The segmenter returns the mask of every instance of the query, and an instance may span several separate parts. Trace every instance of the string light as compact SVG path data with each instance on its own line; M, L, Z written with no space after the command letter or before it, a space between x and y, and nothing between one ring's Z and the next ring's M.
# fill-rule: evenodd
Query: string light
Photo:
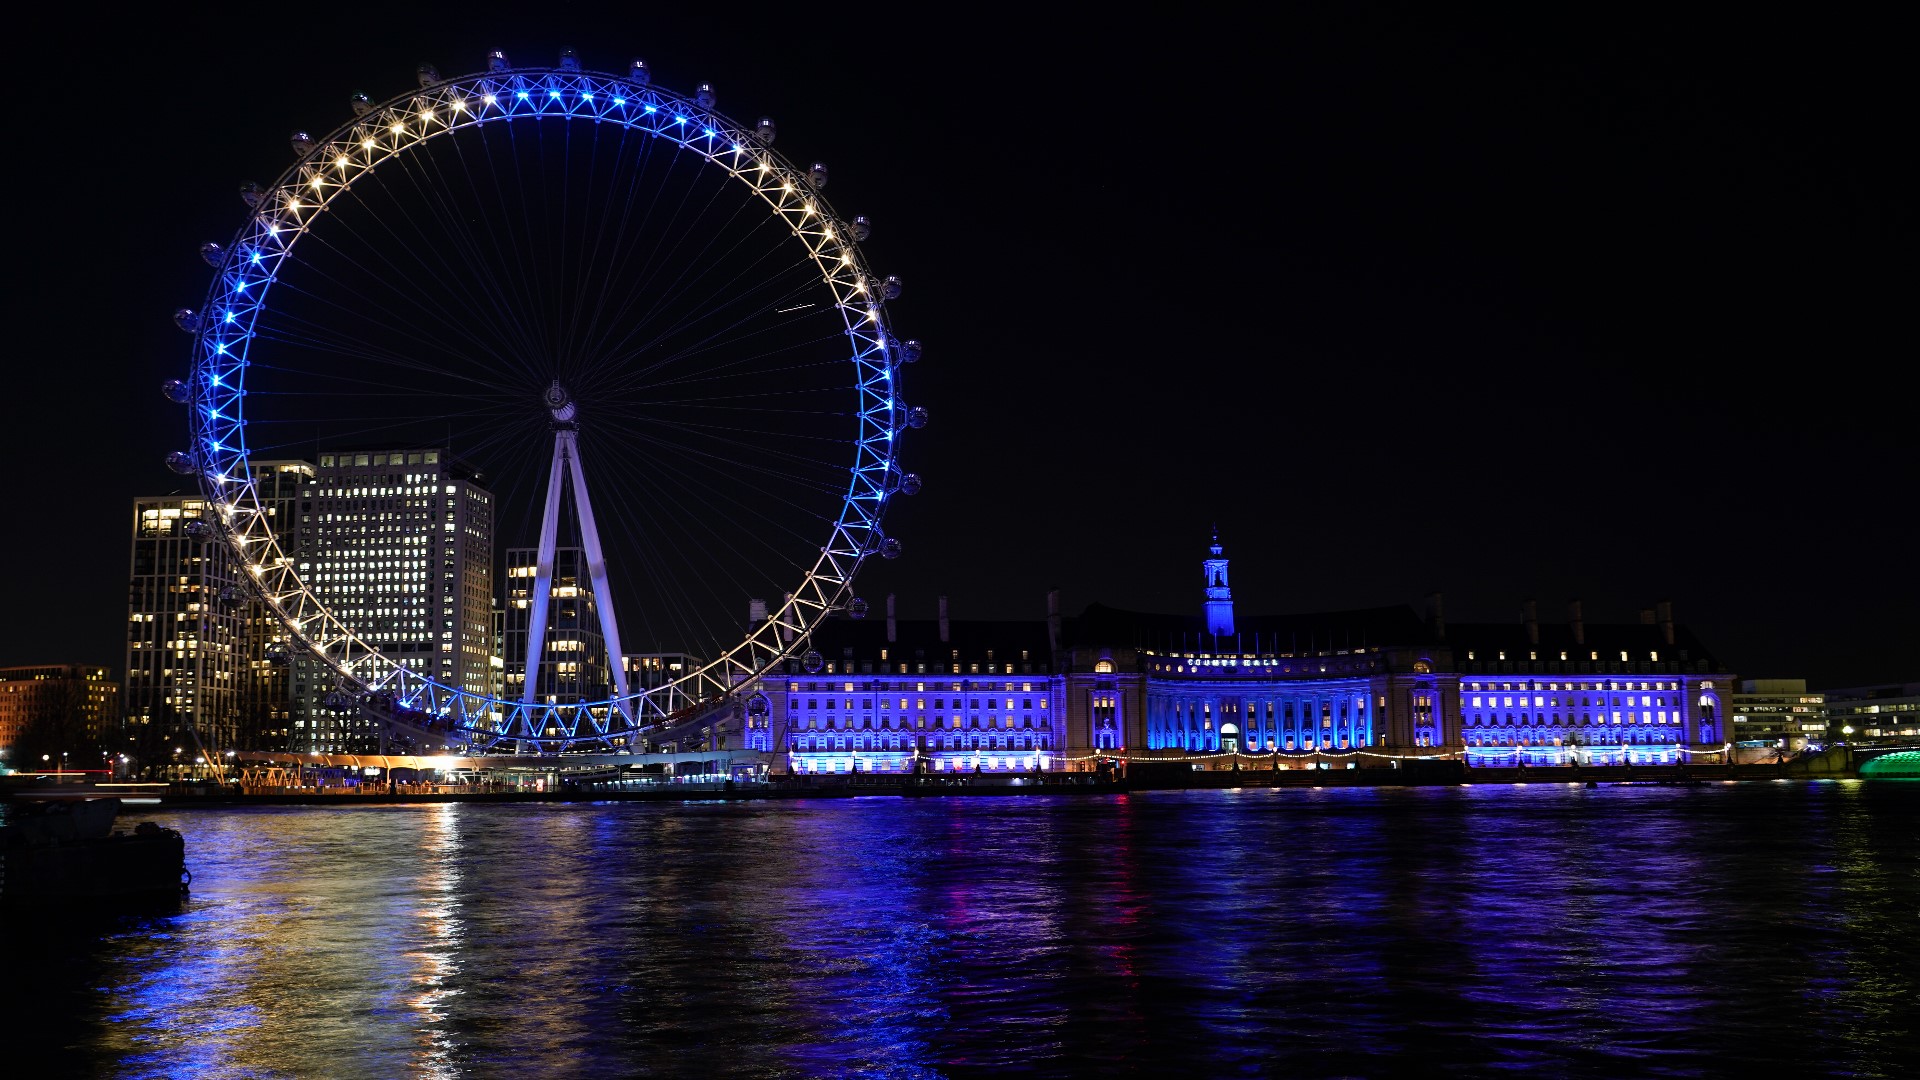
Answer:
M341 178L331 183L310 174L298 182L317 194L307 202L284 195L285 227L263 213L254 227L277 241L271 250L274 264L291 251L292 243L305 233L310 215L324 212L332 203L329 192L352 191L343 174L373 167L386 156L463 123L470 97L479 97L484 106L498 106L497 79L474 78L443 86L415 101L416 114L423 126L415 132L404 123L404 105L390 104L371 121L357 120L333 136L336 155L332 162ZM342 646L327 662L364 686L390 685L410 702L423 702L445 714L456 699L464 716L469 706L461 691L436 685L430 676L397 667L343 626L295 574L270 535L232 537L239 547L254 554L245 565L256 580L270 577L274 588L267 602L288 617L298 618L303 629L311 622L319 635ZM237 323L236 311L245 315L229 340L213 343L219 361L201 373L208 384L226 390L225 378L238 376L238 365L246 364L246 342L253 337L252 325L265 301L254 297L253 286L263 295L274 279L270 276L251 280L234 277L227 281L233 300L222 318L227 325ZM736 130L719 128L704 116L705 125L670 127L662 123L641 126L636 116L630 123L640 132L667 138L689 149L702 150L694 138L708 139L703 157L717 161L711 140L720 139L736 154L751 153ZM885 332L879 311L869 304L864 311L846 303L836 303L855 341L859 358L873 354ZM551 709L519 708L517 703L504 703L511 715L496 711L476 713L491 725L490 734L509 736L516 724L525 731L558 715ZM841 552L824 550L821 564L810 572L803 589L819 592L828 586L842 586L847 575ZM603 93L624 110L630 91L620 84L584 78L567 84L583 102L596 102ZM237 455L243 461L248 450L242 445L230 447L219 440L237 432L231 409L212 412L217 428L209 433L211 453L224 458ZM858 282L858 291L865 294L864 275L847 250L836 251L838 267L854 267L855 273L830 270L825 282L841 297ZM863 424L860 439L865 452L891 458L892 431L876 431ZM795 232L823 268L830 262L820 239L834 239L837 234L830 224L814 232ZM867 393L893 373L882 364L862 368L860 391ZM757 672L757 667L737 659L734 648L708 666L715 670ZM210 471L202 474L212 483L239 483L224 472L234 461L209 462ZM809 200L800 209L799 217L831 216L817 201ZM528 101L532 87L518 78L508 88L520 101ZM367 155L348 169L349 158L339 151L351 148L356 140ZM666 100L675 125L689 125L689 115L674 113L672 100L654 97L656 101ZM765 155L753 153L762 178L774 171ZM762 179L746 182L763 197L771 188ZM561 110L531 110L538 115L572 115L572 107ZM379 125L385 122L393 136L383 144L378 139ZM742 648L770 643L756 632ZM657 105L635 100L647 116L657 113ZM565 722L568 739L588 737ZM775 207L778 215L792 215L796 208L789 204ZM562 91L547 84L550 100L563 99ZM796 193L794 180L784 180L783 192ZM812 619L793 620L803 632ZM807 608L824 617L827 605ZM455 116L440 117L435 114L442 106ZM491 117L481 113L472 122L483 123ZM652 700L641 695L629 695L630 700ZM324 654L326 646L307 646ZM746 181L746 176L737 171L731 175Z

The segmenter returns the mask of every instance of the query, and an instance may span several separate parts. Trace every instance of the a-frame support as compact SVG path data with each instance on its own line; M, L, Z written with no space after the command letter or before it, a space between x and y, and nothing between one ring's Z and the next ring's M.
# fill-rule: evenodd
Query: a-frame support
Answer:
M530 605L523 703L534 704L537 689L539 666L544 648L564 475L570 474L586 560L612 675L617 711L628 716L628 682L605 560L580 459L575 405L557 381L544 397L553 416L555 438Z

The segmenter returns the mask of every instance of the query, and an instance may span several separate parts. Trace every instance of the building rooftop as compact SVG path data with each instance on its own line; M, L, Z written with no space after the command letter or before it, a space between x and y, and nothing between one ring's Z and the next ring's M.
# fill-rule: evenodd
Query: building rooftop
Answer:
M1404 605L1317 613L1235 616L1235 633L1231 638L1209 634L1205 614L1177 615L1128 611L1096 603L1087 607L1080 616L1063 619L1063 646L1130 647L1158 652L1222 652L1268 654L1301 654L1388 646L1433 645L1433 632L1412 608Z

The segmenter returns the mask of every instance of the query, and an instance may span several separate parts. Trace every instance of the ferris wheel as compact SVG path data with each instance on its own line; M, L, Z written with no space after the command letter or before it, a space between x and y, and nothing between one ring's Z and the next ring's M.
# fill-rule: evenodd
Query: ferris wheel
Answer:
M899 463L903 434L928 420L900 396L902 365L919 359L920 343L893 337L886 311L901 282L872 273L859 245L872 231L866 217L842 217L825 201L826 165L798 166L775 151L772 119L744 126L717 112L710 84L682 96L655 85L642 60L620 75L587 71L569 49L554 67L515 67L497 50L483 72L448 79L423 64L416 89L379 103L355 94L351 119L323 136L293 133L294 162L274 182L241 189L249 214L230 244L201 246L216 274L200 309L175 314L193 340L191 376L163 388L190 412L191 447L167 456L174 471L195 476L214 513L204 539L230 547L247 590L284 625L292 652L330 681L328 705L403 717L472 748L540 752L629 747L685 716L684 702L728 698L803 651L810 671L820 666L807 641L825 618L866 613L851 584L866 559L901 553L881 525L889 500L921 486ZM412 594L341 610L340 589L315 586L324 560L295 540L260 488L257 462L384 446L442 446L491 491L494 544L524 551L526 644L519 686L477 682L396 656L390 640L449 637L430 598L441 563L416 536L353 542L423 545L374 550L381 590ZM598 632L608 674L599 696L539 694L552 596L592 596L572 616ZM688 657L680 669L634 685L622 649ZM437 499L400 475L362 491ZM577 579L560 588L555 558L579 551Z

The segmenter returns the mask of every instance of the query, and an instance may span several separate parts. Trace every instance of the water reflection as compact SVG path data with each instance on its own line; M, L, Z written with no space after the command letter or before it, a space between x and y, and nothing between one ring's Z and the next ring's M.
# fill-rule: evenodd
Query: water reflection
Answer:
M1738 1069L1896 1076L1915 1051L1920 783L1646 788L1530 787L1172 793L1091 798L869 799L760 804L444 806L203 810L165 815L188 835L196 891L180 911L13 945L16 970L47 970L48 989L17 1012L66 1072L147 1076L820 1076L1361 1074L1530 1068L1558 1075L1721 1075Z
M415 915L421 923L415 947L402 955L415 991L407 1001L418 1015L415 1028L418 1047L412 1070L416 1076L450 1077L458 1072L453 1034L447 1029L446 1000L459 992L450 984L458 970L456 961L463 929L460 917L461 870L457 859L456 820L462 807L457 803L433 807L420 828L421 904Z

